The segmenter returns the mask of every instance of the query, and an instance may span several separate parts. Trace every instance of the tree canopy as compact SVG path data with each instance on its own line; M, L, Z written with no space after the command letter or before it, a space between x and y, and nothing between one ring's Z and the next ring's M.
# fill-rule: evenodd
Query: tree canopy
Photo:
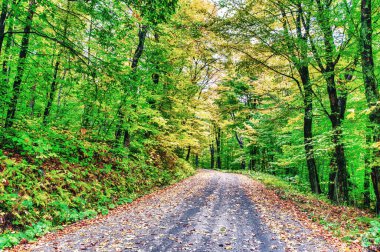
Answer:
M380 2L376 0L292 0L211 1L207 0L92 0L88 1L56 0L3 0L1 4L0 23L0 114L1 154L5 160L21 156L41 174L47 173L46 164L54 163L62 157L72 166L88 155L93 161L104 152L122 162L139 160L145 165L162 164L161 182L172 170L174 161L191 163L194 167L225 169L247 169L279 176L305 191L325 195L335 204L352 205L373 210L380 214L380 122L378 81L380 60L379 25ZM4 182L0 186L0 194L23 194L22 189ZM7 182L11 175L4 175L6 164L0 164L0 173ZM74 139L82 146L80 151L71 151ZM0 205L0 213L11 209ZM13 215L13 221L21 219Z

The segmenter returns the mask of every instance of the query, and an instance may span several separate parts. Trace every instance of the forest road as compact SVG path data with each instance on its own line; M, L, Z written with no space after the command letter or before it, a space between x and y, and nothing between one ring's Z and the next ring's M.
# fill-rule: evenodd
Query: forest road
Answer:
M260 183L242 175L202 170L194 176L174 185L141 198L132 203L114 210L107 216L72 225L57 233L49 234L33 244L29 244L16 248L19 251L158 251L269 251L337 251L315 231L303 225L291 212L285 213L271 204L261 206L261 201L266 202L265 197L261 197L265 190Z

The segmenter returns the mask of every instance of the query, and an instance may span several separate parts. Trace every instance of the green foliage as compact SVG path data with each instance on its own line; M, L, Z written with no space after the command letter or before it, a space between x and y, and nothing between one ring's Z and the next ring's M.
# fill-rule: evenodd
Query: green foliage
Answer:
M371 221L371 228L363 235L362 239L362 243L363 247L369 247L373 245L377 246L378 248L380 245L380 221Z
M18 244L23 240L32 240L45 234L51 230L52 230L52 223L48 221L42 221L44 222L39 222L27 228L25 231L16 233L9 233L1 234L0 237L0 248L4 248L11 247Z
M43 131L38 128L23 128L25 129L4 131L2 158L4 165L1 172L0 197L0 216L4 219L3 228L5 232L0 237L0 248L12 246L24 239L29 240L39 236L57 226L74 222L87 218L91 218L99 214L108 214L109 209L113 209L118 205L129 203L137 197L148 192L156 187L164 186L186 177L193 173L193 168L186 162L170 154L170 150L159 146L150 145L149 149L141 149L138 153L134 153L134 159L127 159L123 156L131 154L125 149L113 149L105 143L97 142L92 142L76 137L71 133L53 129ZM159 157L153 156L155 152L162 153ZM152 163L147 162L149 156ZM11 232L12 228L18 232Z
M258 172L265 172L290 182L303 192L311 191L328 197L336 203L370 209L380 213L379 180L376 158L379 151L377 110L377 85L379 49L375 42L379 35L379 27L374 24L373 17L379 15L379 1L361 1L369 6L364 8L357 2L348 5L339 1L297 1L279 0L275 1L244 1L230 4L226 1L219 1L220 13L210 24L210 29L222 39L216 42L218 54L223 54L223 78L208 92L216 106L208 140L210 147L204 150L201 162L205 167L213 167L213 158L221 157L222 169L248 169ZM222 130L221 153L212 153L216 144L214 124ZM371 16L373 24L370 29Z

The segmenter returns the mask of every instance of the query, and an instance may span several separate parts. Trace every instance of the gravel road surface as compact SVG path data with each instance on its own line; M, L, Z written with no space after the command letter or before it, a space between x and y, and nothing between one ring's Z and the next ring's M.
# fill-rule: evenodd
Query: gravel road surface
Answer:
M202 170L194 176L174 185L144 197L132 203L112 211L107 216L75 224L66 228L62 231L45 236L35 243L16 247L17 251L140 251L200 251L204 252L215 251L338 251L318 234L318 232L307 227L290 212L283 211L272 204L261 205L266 199L260 195L267 192L256 182L246 176L219 172Z

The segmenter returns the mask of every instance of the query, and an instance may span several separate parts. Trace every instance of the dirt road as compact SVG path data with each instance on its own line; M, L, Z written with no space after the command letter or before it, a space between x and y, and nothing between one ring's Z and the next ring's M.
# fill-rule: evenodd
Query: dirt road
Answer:
M201 171L194 176L180 183L142 198L126 206L111 212L108 216L73 225L58 233L47 235L36 243L17 248L18 251L164 251L290 251L338 251L322 238L319 233L306 225L291 212L286 212L267 202L265 197L260 197L267 192L258 183L242 175L224 173L212 171Z

